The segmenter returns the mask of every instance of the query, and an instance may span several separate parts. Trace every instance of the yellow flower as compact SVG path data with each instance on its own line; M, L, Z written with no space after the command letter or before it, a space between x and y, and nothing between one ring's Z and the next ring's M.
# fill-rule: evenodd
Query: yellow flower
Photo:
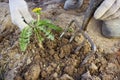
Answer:
M37 13L41 11L43 9L41 8L35 8L31 11Z

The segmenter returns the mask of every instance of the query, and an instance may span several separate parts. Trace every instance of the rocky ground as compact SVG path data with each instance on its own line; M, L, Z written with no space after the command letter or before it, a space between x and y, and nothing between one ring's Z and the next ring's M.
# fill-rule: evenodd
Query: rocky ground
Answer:
M72 35L72 33L68 32L61 38L59 37L61 33L56 32L55 35L55 39L56 40L52 41L46 39L43 44L44 49L40 49L34 38L35 37L31 38L31 42L25 52L20 51L18 39L19 37L19 30L16 26L11 23L9 10L8 3L1 2L0 5L0 35L0 80L120 80L120 41L118 40L114 40L103 38L99 32L101 31L97 29L96 29L94 24L94 29L90 26L93 26L92 22L95 20L91 20L90 25L88 32L92 39L95 43L97 46L97 51L90 57L88 59L86 63L84 63L85 59L88 55L90 51L91 51L90 46L87 42L85 44L79 51L75 52L75 50L81 42L82 42L83 38L80 34L76 36L72 42L70 44L69 40ZM43 7L42 15L41 18L46 18L51 20L57 25L63 28L65 28L73 18L79 21L81 26L81 24L83 19L83 15L85 8L85 6L81 7L83 8L79 10L75 10L67 11L63 10L63 4L52 4L44 6L43 6L39 4L39 6ZM31 9L36 6L32 3L28 3L34 5L29 7L31 8ZM33 17L35 18L35 16L33 13ZM88 4L85 1L86 5ZM96 33L92 33L95 32L96 30ZM71 26L74 27L74 25Z

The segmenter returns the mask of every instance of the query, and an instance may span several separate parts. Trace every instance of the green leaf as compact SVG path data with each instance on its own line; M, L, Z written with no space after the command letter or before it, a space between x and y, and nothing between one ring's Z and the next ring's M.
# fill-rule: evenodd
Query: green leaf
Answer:
M50 23L52 22L49 20L40 20L37 24L38 26L42 26Z
M57 26L50 22L52 21L48 20L40 20L38 24L38 27L45 26L51 29L59 31L62 31L62 28Z
M54 40L54 35L53 34L49 34L47 38L51 40Z
M35 33L37 38L38 38L38 40L41 44L44 40L45 39L41 36L42 35L38 33L40 33L39 28L35 27L34 30Z
M40 36L37 36L40 44L41 43L44 41L44 38Z
M28 26L24 28L20 34L19 42L21 51L25 51L27 47L27 45L28 45L30 41L30 37L32 34L32 28Z
M52 29L58 31L62 31L62 28L50 23L47 25L47 26Z
M50 34L51 32L51 30L47 30L44 32L46 36Z

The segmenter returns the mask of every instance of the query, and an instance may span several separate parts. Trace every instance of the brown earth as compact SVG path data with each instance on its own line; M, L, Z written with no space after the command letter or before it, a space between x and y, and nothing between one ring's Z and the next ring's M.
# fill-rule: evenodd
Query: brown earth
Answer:
M19 36L19 29L11 23L9 14L8 5L7 3L0 3L0 4L3 8L3 5L6 10L3 12L2 8L0 12L1 12L6 13L7 10L7 16L3 15L0 14L1 18L1 23L0 34L2 34L6 33L8 35L6 35L1 38L0 45L0 80L120 80L120 50L111 54L104 51L100 49L98 49L96 53L90 57L86 63L82 65L83 62L90 50L90 47L88 43L84 43L86 44L79 50L80 51L74 52L75 50L81 42L83 38L81 35L77 35L74 40L70 43L69 40L72 35L72 33L68 32L61 38L59 37L61 33L55 32L55 40L51 41L47 39L43 42L43 45L44 49L40 49L34 37L31 38L31 42L25 52L20 51L18 40ZM51 20L57 25L63 28L73 19L75 18L80 21L81 21L83 17L81 15L83 10L70 11L67 11L67 12L62 9L61 5L55 4L56 5L51 4L44 8L42 18L46 18ZM81 14L78 14L78 12L80 13L81 11ZM74 16L79 15L79 17ZM5 24L9 23L9 25ZM103 45L101 41L100 44L102 44ZM10 21L8 22L5 21ZM5 22L6 22L6 23L2 23Z

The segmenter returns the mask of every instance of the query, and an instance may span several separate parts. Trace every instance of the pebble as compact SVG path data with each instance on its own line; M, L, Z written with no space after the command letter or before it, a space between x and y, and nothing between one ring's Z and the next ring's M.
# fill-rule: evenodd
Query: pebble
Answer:
M89 68L93 70L97 70L99 68L93 63L92 62Z
M82 79L80 80L87 80L92 79L92 77L90 73L90 71L88 71L82 75Z
M74 80L72 77L67 74L63 74L60 78L62 80Z

